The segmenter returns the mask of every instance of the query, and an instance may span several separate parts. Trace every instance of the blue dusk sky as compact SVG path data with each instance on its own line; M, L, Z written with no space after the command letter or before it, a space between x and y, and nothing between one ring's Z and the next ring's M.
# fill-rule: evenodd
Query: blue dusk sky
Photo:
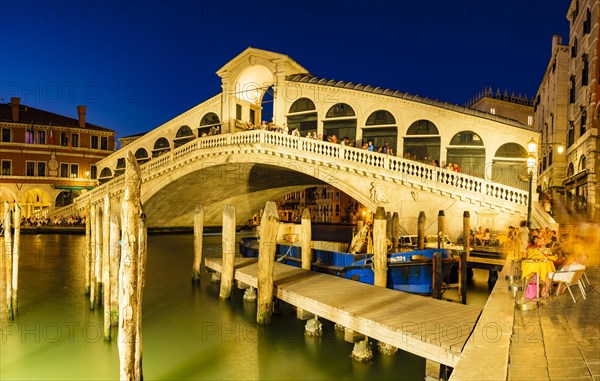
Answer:
M87 105L87 122L115 130L120 137L150 130L220 92L220 79L214 72L249 46L286 54L315 76L394 89L460 105L487 86L534 96L550 59L552 35L559 34L567 45L569 22L565 19L570 0L343 0L298 1L278 0L251 1L236 0L108 1L31 1L1 0L0 5L0 97L3 103L18 95L23 104L76 118L76 105Z

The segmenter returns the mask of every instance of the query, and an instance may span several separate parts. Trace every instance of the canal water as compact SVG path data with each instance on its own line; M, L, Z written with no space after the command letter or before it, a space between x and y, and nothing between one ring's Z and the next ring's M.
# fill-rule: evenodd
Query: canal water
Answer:
M203 271L201 285L193 285L190 280L193 257L193 237L190 233L149 235L146 281L143 299L143 369L146 380L321 380L334 379L357 380L423 380L425 368L425 359L403 352L390 356L379 355L374 344L374 360L365 364L355 363L350 357L352 345L333 329L333 323L324 321L324 336L320 338L304 337L304 321L297 320L291 307L282 302L271 327L256 327L256 304L242 301L243 290L235 290L230 301L220 301L218 285L210 284L210 274ZM13 322L7 321L5 303L5 273L3 261L0 291L0 380L100 380L119 379L119 366L117 342L104 342L102 335L102 309L89 310L89 302L83 293L85 281L83 255L84 235L21 235L21 254L19 280L19 314ZM487 273L476 271L474 284L469 287L469 304L483 306L487 297ZM205 257L220 257L221 236L207 234L204 238Z

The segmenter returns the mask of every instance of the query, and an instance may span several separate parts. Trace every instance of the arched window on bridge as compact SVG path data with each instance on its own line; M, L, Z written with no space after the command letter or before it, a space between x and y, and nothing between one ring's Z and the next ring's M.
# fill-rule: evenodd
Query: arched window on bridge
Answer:
M179 129L176 134L176 136L174 140L174 147L176 148L185 144L195 139L195 137L192 130L189 126L185 125L184 125L179 128Z
M524 190L528 190L527 156L528 156L526 148L516 143L506 143L499 147L494 156L491 172L486 169L486 178L492 181L514 187Z
M102 184L112 179L112 171L110 170L111 169L107 167L102 170L98 179L99 183Z
M221 124L219 116L213 112L209 112L202 117L199 127L197 131L198 133L198 137L213 135L214 132L220 133L221 129Z
M353 142L356 138L357 121L355 113L352 107L345 103L338 103L330 108L326 114L325 120L323 123L323 139L326 140L328 136L336 135L340 141L342 137L347 137Z
M434 123L428 120L421 119L423 120L418 120L411 124L406 133L403 143L403 158L424 162L429 164L434 160L440 161L440 149L441 141L438 130Z
M315 133L317 132L317 114L315 105L313 101L307 98L300 98L292 104L286 117L286 122L290 132L296 127L299 131L301 136L306 136L308 132Z
M124 157L122 158L118 158L114 173L114 177L120 176L120 175L124 174L126 167L126 161Z
M64 190L59 193L56 198L55 203L55 207L63 207L72 204L73 199L79 196L81 192L74 190Z
M395 118L389 111L383 110L379 110L372 113L367 119L365 126L362 130L362 142L364 143L370 140L376 148L376 150L387 142L392 149L395 155L397 152L397 138L398 132Z
M485 149L481 137L472 131L462 131L458 133L451 139L449 147L447 149L447 162L449 163L458 164L462 173L478 177L484 178L485 170Z
M143 148L138 148L140 149L137 149L134 155L137 161L140 165L150 160L147 150Z
M152 152L152 157L155 158L170 151L170 144L169 142L166 138L162 137L158 139L157 139L154 145L154 148Z

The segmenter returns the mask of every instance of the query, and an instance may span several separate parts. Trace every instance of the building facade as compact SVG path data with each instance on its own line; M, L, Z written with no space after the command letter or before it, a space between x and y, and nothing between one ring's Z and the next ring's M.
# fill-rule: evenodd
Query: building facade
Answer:
M77 106L78 119L75 119L21 104L20 99L14 96L8 104L0 104L0 161L1 165L0 184L0 207L3 212L5 201L11 202L19 201L25 218L33 216L42 217L52 208L70 204L73 198L94 187L97 182L96 162L114 152L115 148L115 131L91 124L86 121L86 106Z
M290 193L277 201L280 218L283 222L300 223L304 209L308 208L313 223L339 224L355 224L359 214L359 209L366 209L351 197L333 186L328 185L312 187L306 189Z
M536 128L541 134L539 162L539 190L552 199L555 213L581 220L600 221L600 196L598 181L598 172L600 168L599 142L598 131L600 120L600 93L599 24L600 0L572 0L566 16L570 24L569 45L563 45L559 36L554 37L552 47L552 56L536 98ZM556 151L563 143L565 148L564 159Z
M498 88L495 93L491 87L490 87L483 90L467 103L467 107L495 115L498 115L518 121L525 125L533 128L534 113L533 100L519 94L515 95L514 90L510 95L506 89L503 93Z

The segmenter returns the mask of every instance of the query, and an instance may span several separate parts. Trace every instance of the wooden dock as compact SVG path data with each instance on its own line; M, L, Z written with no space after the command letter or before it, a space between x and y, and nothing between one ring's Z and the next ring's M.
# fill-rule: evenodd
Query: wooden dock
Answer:
M502 249L497 247L475 246L469 252L467 259L468 267L490 270L501 271L506 262L506 253Z
M406 293L362 283L330 275L309 271L283 264L274 263L274 295L281 300L369 337L430 360L452 367L456 365L462 350L472 332L481 312L479 308ZM257 288L257 260L253 258L236 258L234 278L247 285ZM205 263L207 268L221 273L221 258L206 258Z

